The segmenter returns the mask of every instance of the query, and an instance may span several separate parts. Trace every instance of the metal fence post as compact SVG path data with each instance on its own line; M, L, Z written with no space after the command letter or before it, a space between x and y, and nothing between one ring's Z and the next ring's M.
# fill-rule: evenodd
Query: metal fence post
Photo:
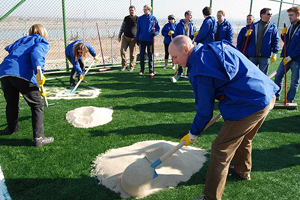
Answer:
M67 41L67 36L66 23L65 8L65 2L66 1L62 0L62 9L63 19L64 35L64 40L65 48L66 48L68 44ZM66 61L66 70L68 73L69 69L69 65L67 57L65 57Z
M280 19L281 15L282 1L283 0L281 0L280 5L279 11L277 24L277 28L279 28Z

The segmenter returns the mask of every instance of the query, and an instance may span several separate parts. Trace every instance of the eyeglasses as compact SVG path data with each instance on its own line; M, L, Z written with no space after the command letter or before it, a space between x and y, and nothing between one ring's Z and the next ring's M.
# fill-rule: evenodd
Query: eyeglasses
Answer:
M271 16L272 16L272 13L266 13L266 15Z
M80 51L77 51L78 54L82 54L84 52Z
M175 20L172 18L168 18L168 20Z

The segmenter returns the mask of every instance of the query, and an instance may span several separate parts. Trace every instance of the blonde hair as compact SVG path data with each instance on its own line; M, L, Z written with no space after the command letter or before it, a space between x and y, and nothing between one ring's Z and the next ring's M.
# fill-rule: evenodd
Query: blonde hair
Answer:
M88 52L87 48L83 42L79 42L75 44L73 48L73 55L75 56L75 60L76 60L79 58L78 51L78 50L82 50L82 55L80 56L84 59L86 56L87 50Z
M146 8L151 11L149 12L152 12L152 7L148 4L143 7Z
M47 39L48 35L47 30L42 26L44 25L39 24L35 24L31 26L29 30L29 35L36 34L38 34L46 39Z
M225 12L222 10L220 10L216 13L220 13L224 16L225 16Z

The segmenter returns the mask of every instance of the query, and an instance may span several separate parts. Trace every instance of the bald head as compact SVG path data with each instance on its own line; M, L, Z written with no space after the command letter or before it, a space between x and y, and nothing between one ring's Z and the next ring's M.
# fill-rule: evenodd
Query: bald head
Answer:
M175 37L169 46L169 52L173 59L173 61L174 63L184 67L186 66L188 58L193 50L193 46L194 47L190 38L186 36L182 35L180 35Z

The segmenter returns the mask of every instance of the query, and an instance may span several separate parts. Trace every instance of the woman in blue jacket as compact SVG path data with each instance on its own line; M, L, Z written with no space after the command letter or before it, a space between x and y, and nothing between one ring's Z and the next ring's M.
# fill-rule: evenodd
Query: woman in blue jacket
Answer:
M45 81L45 77L42 77L43 81L37 81L37 67L40 66L44 71L45 57L49 50L50 46L46 39L48 34L45 28L39 24L34 24L29 30L29 36L21 38L12 44L6 47L5 49L9 54L4 59L0 66L0 79L5 99L7 103L6 108L7 130L9 134L13 134L19 130L19 125L18 121L19 115L19 97L21 92L27 104L31 107L32 117L32 122L34 145L38 147L55 141L53 137L44 137L44 130L43 120L44 114L44 107L40 92L38 87L43 85Z
M65 52L66 56L73 66L70 77L70 86L75 86L75 78L78 73L79 79L82 79L83 83L87 81L83 81L83 74L85 67L83 60L86 56L87 52L89 51L90 53L94 58L97 62L98 58L96 57L96 53L94 49L86 42L82 40L76 40L67 46Z
M169 45L174 37L174 33L177 23L176 25L175 16L173 15L169 15L168 18L169 23L165 24L162 30L162 34L164 37L164 41L163 41L165 49L165 65L164 69L168 69L167 68L168 63L169 55L168 49ZM173 68L174 69L176 68L172 62Z

